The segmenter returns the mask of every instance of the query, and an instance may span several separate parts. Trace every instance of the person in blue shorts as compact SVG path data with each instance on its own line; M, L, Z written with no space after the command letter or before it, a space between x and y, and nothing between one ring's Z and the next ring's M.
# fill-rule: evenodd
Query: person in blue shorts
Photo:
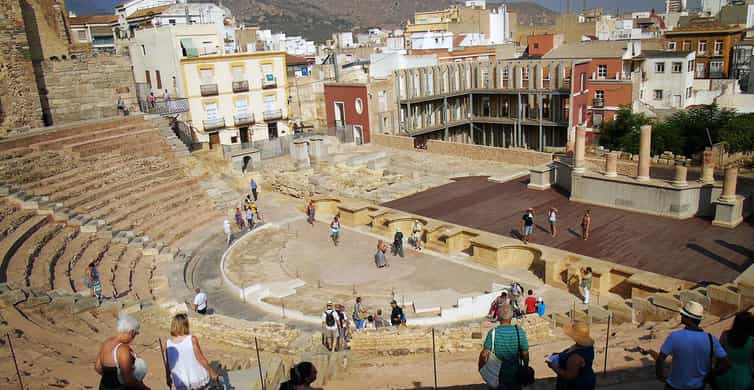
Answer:
M523 240L525 244L529 244L528 243L533 232L534 224L534 212L533 208L529 208L522 217L521 228L521 232L523 232Z

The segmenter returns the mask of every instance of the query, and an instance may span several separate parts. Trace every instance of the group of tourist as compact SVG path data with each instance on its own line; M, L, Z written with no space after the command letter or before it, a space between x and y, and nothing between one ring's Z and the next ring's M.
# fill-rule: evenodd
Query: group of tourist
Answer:
M237 207L234 215L236 225L239 230L247 229L249 231L253 230L258 221L262 221L262 216L256 203L258 199L258 185L254 179L251 179L249 187L250 191L241 202L241 207ZM229 246L232 240L232 228L229 220L225 218L223 225L223 230L226 235L227 239L226 245Z
M372 314L363 306L361 297L356 297L350 319L343 304L335 304L331 301L327 302L326 308L322 313L321 317L322 335L322 342L326 349L333 352L337 350L346 350L353 331L360 331L363 329L376 329L391 326L398 326L406 324L406 317L402 307L399 306L395 300L390 301L391 308L391 312L389 321L383 318L383 314L382 309L378 309Z
M523 215L521 221L520 232L522 240L525 244L528 244L534 231L535 222L534 221L535 214L533 208L528 208ZM550 207L547 212L547 218L550 229L550 233L552 237L556 237L558 233L557 226L559 219L559 213L558 209L554 207ZM587 209L583 215L580 224L582 233L581 236L583 240L588 240L591 227L591 210Z
M380 239L377 243L377 250L374 256L374 261L377 268L382 268L390 266L387 261L386 254L388 248L386 243ZM414 250L418 251L422 251L421 241L422 243L422 224L416 220L412 227L412 233L408 240L408 242L412 245ZM396 228L396 229L390 249L393 256L404 257L404 250L403 248L404 236L400 228Z
M513 282L509 289L503 289L500 295L493 300L488 311L488 318L493 321L499 320L500 312L500 308L504 305L511 305L514 317L520 317L531 314L536 314L541 317L545 315L546 309L546 305L542 297L535 297L531 289L528 290L523 306L521 304L521 298L523 291L523 287L517 282Z

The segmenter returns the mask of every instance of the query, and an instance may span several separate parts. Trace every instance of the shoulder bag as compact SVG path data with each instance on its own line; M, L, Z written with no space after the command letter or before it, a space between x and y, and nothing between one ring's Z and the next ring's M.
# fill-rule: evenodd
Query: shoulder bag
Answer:
M533 384L535 380L535 373L533 368L531 367L520 358L522 353L518 326L516 324L515 328L517 337L518 346L518 350L519 366L516 372L515 376L516 382L522 385L527 386Z
M492 388L497 389L499 384L499 376L501 365L501 360L498 359L494 352L495 346L495 332L496 328L493 327L491 337L491 351L486 363L479 371L486 384Z

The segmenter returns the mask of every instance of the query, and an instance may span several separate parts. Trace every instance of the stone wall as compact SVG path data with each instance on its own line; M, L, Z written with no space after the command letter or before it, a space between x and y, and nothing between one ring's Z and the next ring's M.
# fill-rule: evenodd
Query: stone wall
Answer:
M633 177L637 176L638 168L638 161L621 160L617 160L617 174L626 176ZM588 171L597 172L604 172L605 166L605 158L594 158L587 157L585 160L585 167Z
M402 136L397 136L382 134L375 134L377 133L371 135L371 143L392 148L404 150L414 150L414 139L410 137Z
M504 148L487 146L470 144L465 144L434 140L429 140L427 143L427 150L432 153L462 157L477 160L488 160L506 163L522 165L531 167L546 164L552 161L552 154L522 149L512 148Z
M24 22L21 9L18 1L1 1L0 6L0 92L0 137L42 125L42 112L35 82L33 66L31 60L29 45L26 37Z
M49 114L52 124L61 124L83 120L98 119L116 116L117 112L116 104L118 97L122 97L127 106L132 107L132 112L136 106L135 85L128 56L101 55L65 60L47 60L41 63L42 69L44 89L47 93L46 97L49 104Z

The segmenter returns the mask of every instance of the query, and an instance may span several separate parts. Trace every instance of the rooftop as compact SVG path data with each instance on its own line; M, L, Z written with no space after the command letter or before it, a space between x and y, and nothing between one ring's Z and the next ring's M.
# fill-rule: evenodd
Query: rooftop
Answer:
M164 5L162 6L152 7L148 8L140 9L132 13L127 19L134 19L138 18L147 17L160 14L167 10L169 8L173 5Z
M588 42L566 43L552 50L541 58L548 59L569 59L592 58L618 58L622 57L627 47L628 42L624 41L586 41Z
M69 22L72 26L76 25L99 24L110 24L118 22L118 17L115 15L92 15L88 16L75 17L69 18Z
M641 54L638 58L677 58L682 57L684 58L694 51L683 51L661 50L643 50Z
M687 24L680 26L671 31L665 32L665 35L679 35L705 33L727 33L727 34L744 32L745 28L740 26L724 24L715 18L691 18Z

